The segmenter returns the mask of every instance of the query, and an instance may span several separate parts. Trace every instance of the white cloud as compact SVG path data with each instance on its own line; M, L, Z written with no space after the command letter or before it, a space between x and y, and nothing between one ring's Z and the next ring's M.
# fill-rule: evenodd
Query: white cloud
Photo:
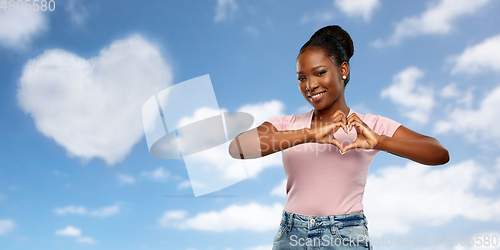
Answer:
M460 91L457 88L456 83L451 83L446 86L440 91L440 96L443 98L455 98L459 96L460 95Z
M498 86L484 95L477 109L457 107L450 111L446 112L446 117L443 119L435 123L434 130L435 133L443 133L454 132L465 137L470 141L476 143L480 146L488 147L492 145L500 146L500 131L497 129L491 129L497 127L500 122L500 94L500 86ZM490 144L486 145L487 141Z
M283 115L284 110L285 106L281 101L275 100L270 101L262 103L250 104L245 105L241 107L236 111L241 112L245 112L251 114L254 118L254 122L251 128L257 127L267 120L274 117Z
M182 189L191 187L191 181L187 180L183 180L185 181L180 182L177 187L178 189Z
M89 215L95 217L106 217L117 214L120 212L120 208L119 205L113 205L111 206L105 207L95 210L89 212Z
M381 95L382 98L388 98L398 105L402 116L406 116L413 121L422 124L426 124L428 121L430 112L434 104L433 90L431 87L425 86L417 82L425 73L416 67L408 67L394 76L392 85L387 88L382 90Z
M185 180L185 181L180 182L177 187L179 189L189 188L194 187L202 188L207 187L202 183L201 183L194 181L189 180Z
M70 214L77 215L86 215L94 217L107 217L116 214L120 212L120 206L117 204L114 205L105 207L89 211L85 207L81 206L69 206L61 208L57 208L53 211L58 215L66 215Z
M310 105L304 105L296 109L295 114L300 114L308 112L312 109L314 108Z
M68 0L65 4L65 10L70 16L71 21L76 24L79 25L83 24L88 15L87 8L86 10L85 4L89 4L87 3L83 4L82 5L81 0Z
M184 219L187 215L187 212L183 210L172 210L170 211L166 211L159 220L160 224L164 226L168 226L172 221L176 220L180 220Z
M238 8L238 6L235 1L236 0L217 0L217 4L216 9L215 8L216 14L214 20L215 22L219 22L232 17Z
M122 161L143 135L142 106L148 98L171 84L172 78L171 70L162 58L158 48L137 34L124 39L115 41L107 48L101 50L99 56L88 59L84 59L72 53L59 49L48 50L26 63L18 85L18 101L22 110L31 115L38 130L64 147L70 156L76 156L87 161L95 157L102 158L109 165Z
M380 0L335 0L335 5L343 12L349 16L354 17L362 17L366 21L370 20L372 16L373 12L380 4Z
M82 243L91 244L95 244L96 242L93 238L89 237L79 237L77 240L77 242Z
M0 45L5 47L19 50L26 49L27 46L30 45L33 39L48 30L49 22L46 14L41 11L6 11L2 10L0 13Z
M333 20L334 16L333 12L330 10L326 10L322 11L318 11L313 13L306 12L308 13L306 13L302 15L300 23L302 24L306 24L311 22L322 23L328 22L332 20Z
M0 235L3 235L7 233L12 230L15 226L15 223L11 220L0 220Z
M79 215L83 215L87 213L87 211L85 207L79 206L66 206L68 207L58 208L54 209L54 212L59 215L74 214Z
M370 233L372 237L390 233L403 234L408 233L415 225L440 226L458 218L479 221L500 221L500 196L487 196L497 188L500 177L500 157L495 167L488 166L489 170L483 167L473 160L469 160L456 164L443 167L431 167L413 162L409 162L403 167L392 166L381 169L368 177L364 199L365 209L370 225ZM478 195L475 190L481 190L484 195Z
M285 197L287 196L286 192L286 188L287 180L285 177L279 184L272 189L271 194L271 195Z
M81 230L77 228L71 226L67 226L67 227L63 229L57 230L55 234L57 235L64 236L79 237L81 234Z
M162 167L158 167L157 169L149 171L142 171L138 177L122 174L118 174L117 177L120 184L121 185L130 184L134 184L139 181L155 181L162 182L168 180L168 179L181 181L179 180L183 179L180 176L171 174L168 170L166 170Z
M71 226L67 226L66 228L58 230L54 233L57 235L62 236L77 237L76 241L79 243L92 244L93 244L97 242L92 238L90 237L86 237L82 236L82 234L81 230L75 227Z
M160 226L171 227L184 230L189 229L193 229L205 231L220 232L239 230L256 231L261 232L276 229L281 219L283 204L276 203L271 206L267 206L252 202L246 205L232 205L220 211L202 212L191 218L187 218L187 212L182 210L166 211L159 219Z
M117 176L119 183L123 185L124 184L134 184L136 181L134 177L128 175L122 174L118 174Z
M202 107L200 108L199 108L194 112L193 116L185 116L181 119L180 120L177 125L178 128L197 122L207 118L207 117L211 117L221 115L222 112L227 112L227 110L223 109L218 110L210 108L211 107Z
M444 99L449 99L446 101L452 101L447 104L446 110L450 110L459 107L469 109L471 108L472 103L474 99L473 90L475 90L476 86L473 86L466 90L462 90L458 87L456 83L450 83L441 89L439 96ZM446 111L447 114L450 111Z
M450 60L454 65L452 72L453 74L460 73L475 74L488 71L490 70L500 72L500 35L496 35L487 39L481 43L467 48L465 50L462 54L451 58Z
M448 34L453 28L453 22L463 16L476 13L479 9L491 1L489 0L478 0L474 1L466 0L440 0L440 2L434 1L429 4L427 10L418 16L409 17L405 18L397 24L394 32L387 41L378 40L373 44L376 46L392 45L397 44L406 37L414 37L419 35L434 34Z
M156 170L148 172L147 171L142 173L141 175L146 178L151 180L160 181L164 181L168 179L170 175L171 175L169 171L163 169L165 168L161 167L160 167L156 169Z

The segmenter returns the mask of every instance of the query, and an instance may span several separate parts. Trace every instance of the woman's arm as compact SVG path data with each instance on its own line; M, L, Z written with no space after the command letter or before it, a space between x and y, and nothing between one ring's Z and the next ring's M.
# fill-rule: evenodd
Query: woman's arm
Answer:
M439 165L446 164L449 160L449 155L448 151L437 139L417 133L401 125L400 125L391 138L382 134L379 138L377 145L375 145L374 149L382 150L401 157L407 158L416 162L427 165Z
M296 130L278 131L270 122L265 122L256 128L241 133L232 140L229 146L229 154L236 159L250 159L262 157L304 143L312 141L314 135L310 133L309 129L307 128Z
M320 124L311 129L307 128L292 130L278 131L271 123L266 121L258 127L245 132L241 133L232 140L229 146L229 154L236 159L250 159L262 157L304 143L314 142L319 143L330 143L340 148L342 144L332 136L334 132L341 128L347 130L345 123L345 117L343 117L341 112L336 112L333 117L333 121L331 122Z

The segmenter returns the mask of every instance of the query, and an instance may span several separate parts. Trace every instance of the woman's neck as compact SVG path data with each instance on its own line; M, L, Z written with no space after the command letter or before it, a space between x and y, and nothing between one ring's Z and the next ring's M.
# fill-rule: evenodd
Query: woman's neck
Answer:
M334 113L340 110L345 114L347 119L347 117L350 111L350 109L346 104L345 102L340 103L334 102L331 106L327 108L322 110L318 110L314 109L313 113L313 117L312 120L321 121L326 121L324 122L332 121L332 120Z

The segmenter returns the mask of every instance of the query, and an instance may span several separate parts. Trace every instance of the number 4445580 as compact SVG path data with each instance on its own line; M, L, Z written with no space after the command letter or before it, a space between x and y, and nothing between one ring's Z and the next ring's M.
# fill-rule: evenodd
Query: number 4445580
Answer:
M53 0L48 0L50 1L44 0L3 0L3 1L0 6L0 10L9 11L40 11L45 11L49 10L50 11L54 11L55 9L55 1Z

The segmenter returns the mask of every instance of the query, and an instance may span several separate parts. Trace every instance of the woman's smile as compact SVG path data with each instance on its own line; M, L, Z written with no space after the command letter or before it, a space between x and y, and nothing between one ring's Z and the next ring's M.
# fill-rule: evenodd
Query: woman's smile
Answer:
M314 102L318 102L323 95L326 91L327 90L323 91L319 93L313 95L309 95L310 99Z

